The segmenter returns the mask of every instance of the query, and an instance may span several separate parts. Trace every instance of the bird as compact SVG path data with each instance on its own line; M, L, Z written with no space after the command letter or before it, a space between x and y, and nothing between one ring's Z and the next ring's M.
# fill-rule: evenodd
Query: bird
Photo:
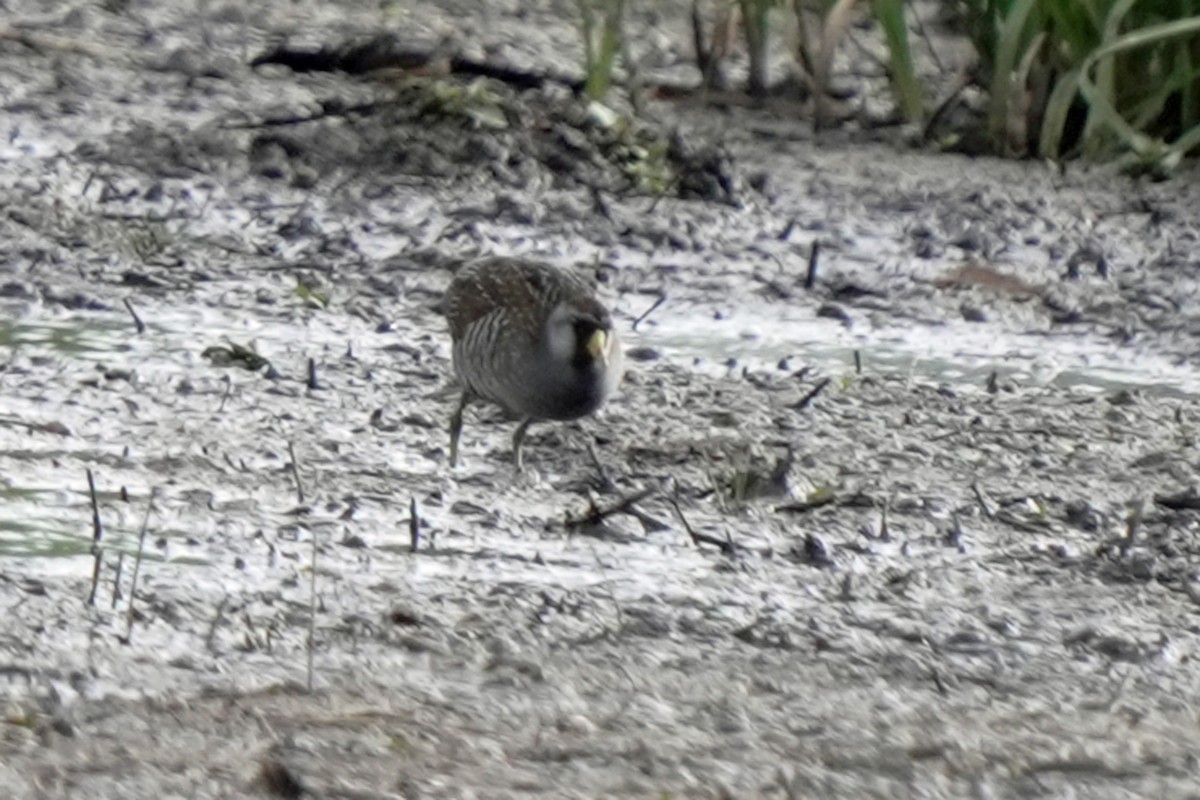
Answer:
M443 306L451 337L453 368L462 392L450 422L450 466L456 466L465 408L478 399L497 405L520 420L512 438L513 457L517 471L523 470L522 445L530 423L543 420L571 420L590 415L605 404L622 377L622 348L609 311L596 297L592 286L582 277L543 262L511 257L491 257L469 262L457 270L447 290Z

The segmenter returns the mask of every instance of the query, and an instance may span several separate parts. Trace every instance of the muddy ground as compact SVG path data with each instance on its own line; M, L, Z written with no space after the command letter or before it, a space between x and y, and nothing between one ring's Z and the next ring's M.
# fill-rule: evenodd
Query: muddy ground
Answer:
M911 147L911 132L856 121L815 139L795 103L759 110L652 101L647 130L616 141L559 87L527 92L461 83L247 66L280 42L313 47L387 29L527 69L570 73L575 61L572 3L81 3L5 0L0 48L0 205L0 692L0 783L8 797L924 797L1198 797L1200 590L1196 585L1196 475L1194 174L1157 184L1095 168L975 159ZM447 467L445 423L454 400L438 298L461 259L492 252L530 254L595 272L622 325L631 365L620 395L594 420L532 428L523 475L512 471L508 422L481 408L469 419L460 468ZM689 75L682 11L661 4L639 16L646 77ZM630 153L653 149L681 130L662 195L630 187ZM105 547L93 606L91 470ZM225 363L235 344L254 348L270 364ZM812 243L822 243L816 287L802 286Z

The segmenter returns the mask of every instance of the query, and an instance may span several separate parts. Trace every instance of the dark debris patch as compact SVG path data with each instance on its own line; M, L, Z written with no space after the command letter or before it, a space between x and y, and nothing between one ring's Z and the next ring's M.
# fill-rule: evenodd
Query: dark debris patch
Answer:
M276 757L270 757L261 762L260 768L257 776L256 783L267 795L288 800L298 800L305 795L306 790L302 781L289 767Z
M402 175L438 179L478 181L481 172L502 184L519 189L544 180L557 188L586 188L605 193L661 195L740 206L743 180L731 153L719 143L630 117L546 86L531 87L481 71L459 70L456 74L379 79L375 96L361 103L337 97L323 99L318 110L276 114L230 126L261 130L249 147L263 176L284 178L301 168L311 169L321 176L357 169L380 177ZM263 161L263 153L272 154L269 163Z

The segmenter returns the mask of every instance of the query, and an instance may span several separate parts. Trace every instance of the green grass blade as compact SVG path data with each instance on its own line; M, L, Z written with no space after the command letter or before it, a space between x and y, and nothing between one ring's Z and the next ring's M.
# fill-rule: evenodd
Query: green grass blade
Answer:
M1058 159L1062 155L1060 151L1065 126L1073 103L1079 92L1079 69L1072 69L1058 78L1047 102L1039 137L1039 154L1045 158Z
M923 107L920 89L916 76L908 39L908 30L904 15L904 0L872 0L875 16L883 28L890 52L892 86L905 117L910 122L919 123L923 116Z
M988 125L990 138L1000 151L1007 151L1007 134L1012 100L1023 92L1023 87L1014 86L1013 78L1015 67L1023 50L1025 24L1039 0L1017 0L1002 19L993 69Z
M1172 146L1168 147L1135 129L1118 112L1108 96L1091 77L1091 70L1104 60L1123 52L1156 44L1171 38L1200 34L1200 16L1150 26L1115 38L1093 52L1080 67L1080 92L1091 107L1089 119L1094 115L1098 125L1103 124L1139 158L1157 160L1165 164L1177 162L1184 152L1195 144L1185 144L1191 140L1193 131L1189 131Z
M1114 72L1116 64L1116 58L1103 58L1096 61L1096 75L1093 83L1095 95L1103 97L1105 102L1115 113L1118 106L1116 95ZM1105 111L1089 114L1084 130L1083 141L1085 152L1093 156L1105 150L1105 137L1111 133L1111 126L1105 124L1107 117ZM1137 0L1120 0L1109 9L1109 14L1104 21L1100 47L1119 38L1121 24L1127 14ZM1083 75L1085 82L1090 77L1084 69Z

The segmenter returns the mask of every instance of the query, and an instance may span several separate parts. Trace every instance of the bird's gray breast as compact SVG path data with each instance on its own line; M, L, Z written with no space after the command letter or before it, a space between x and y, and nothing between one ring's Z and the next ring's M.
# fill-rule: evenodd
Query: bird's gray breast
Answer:
M595 362L580 366L551 357L542 342L514 339L521 333L506 325L503 313L498 311L480 318L467 327L462 337L453 343L452 354L455 372L462 386L478 397L498 404L517 416L528 416L540 419L566 420L588 415L602 406L613 387L613 374L601 363Z
M537 409L533 415L541 418L562 420L578 418L593 413L603 405L610 390L603 366L595 363L582 368L567 364L555 370L546 370L529 382L530 394L528 401L529 406Z

